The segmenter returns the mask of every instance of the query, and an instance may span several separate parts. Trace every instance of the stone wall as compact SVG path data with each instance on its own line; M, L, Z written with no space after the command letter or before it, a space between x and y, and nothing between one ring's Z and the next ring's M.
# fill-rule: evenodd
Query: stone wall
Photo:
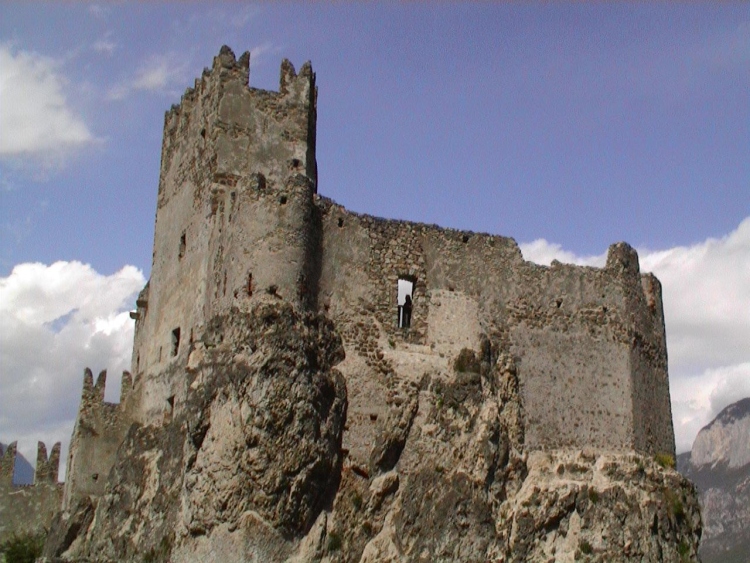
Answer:
M525 262L513 239L354 214L322 197L317 200L323 223L323 251L319 303L334 318L345 341L352 373L369 368L373 383L361 383L363 398L350 394L350 427L365 426L390 406L387 398L397 386L392 380L417 380L422 375L448 369L464 348L478 350L481 340L489 342L495 356L509 350L517 362L526 421L526 447L533 449L594 446L603 448L675 453L666 372L666 350L658 282L650 275L641 280L636 253L626 245L612 245L607 268L589 268L555 263L549 268ZM397 327L397 280L402 276L415 280L413 320L409 331ZM354 429L362 440L369 433Z
M4 453L0 447L0 544L15 534L21 535L46 533L54 515L60 508L62 496L62 486L58 481L58 475L60 452L60 443L55 443L48 458L45 444L39 441L34 483L30 485L14 485L12 481L17 449L15 442L8 446Z
M105 402L106 371L102 371L94 384L92 372L87 368L84 373L82 398L72 436L68 455L67 472L62 506L65 511L74 507L78 500L85 497L98 497L104 492L109 472L114 462L117 451L132 423L135 397L133 391L134 386L132 376L127 372L123 372L120 403L116 404Z

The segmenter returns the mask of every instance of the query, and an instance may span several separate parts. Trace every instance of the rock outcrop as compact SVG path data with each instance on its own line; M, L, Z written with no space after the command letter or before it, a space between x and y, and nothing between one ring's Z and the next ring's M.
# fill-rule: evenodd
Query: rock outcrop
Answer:
M693 487L675 472L642 455L578 450L527 453L523 446L523 413L514 363L508 354L464 350L452 374L425 374L420 381L402 385L370 448L370 464L364 466L347 457L341 443L346 422L347 394L345 382L334 366L344 357L341 341L326 317L300 312L288 305L268 299L245 312L239 310L214 318L192 352L186 376L193 391L186 405L162 426L132 426L120 449L104 495L94 504L83 502L56 523L44 554L51 560L84 561L461 561L573 561L583 557L591 561L694 561L702 523Z
M276 560L289 554L286 539L303 536L326 505L330 505L338 485L342 462L341 439L346 417L346 389L342 378L331 366L343 357L343 348L329 321L311 314L299 315L290 305L263 303L249 312L232 311L229 315L214 318L200 344L194 349L188 376L192 392L187 404L162 426L132 426L119 451L105 494L100 498L88 528L72 534L54 530L55 540L48 542L46 556L103 561L137 560L146 554L154 560L228 560L219 555L222 549L230 549L234 560ZM69 519L61 519L57 528L81 527L87 520L86 507L77 507Z
M695 440L691 452L678 456L678 469L697 485L704 521L704 535L700 551L703 563L744 563L750 560L750 398L746 398L727 407L709 424L700 431Z

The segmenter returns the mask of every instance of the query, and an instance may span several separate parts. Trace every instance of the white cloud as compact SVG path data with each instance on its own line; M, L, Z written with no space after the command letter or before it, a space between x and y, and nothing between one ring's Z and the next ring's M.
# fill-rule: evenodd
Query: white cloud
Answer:
M133 307L135 297L145 282L142 272L129 265L109 276L100 275L89 266L76 262L57 262L51 265L37 264L21 264L16 266L8 277L0 278L0 355L3 359L0 374L0 441L7 443L18 439L21 452L33 462L36 455L36 440L46 441L48 450L55 441L63 442L64 462L81 393L83 368L89 365L95 373L102 369L108 369L107 401L118 401L121 372L129 368L133 335L133 323L127 311Z
M114 52L116 48L116 44L112 41L106 38L95 41L92 45L92 48L95 52L111 56Z
M689 450L698 431L729 404L750 395L750 280L750 216L732 232L719 239L710 239L698 244L659 251L639 249L641 271L653 271L662 283L666 324L673 414L678 452ZM554 259L570 263L602 266L606 260L606 253L596 257L580 257L544 240L520 245L525 259L547 265Z
M693 441L699 430L709 422L725 407L743 398L750 397L750 361L738 364L708 369L694 377L677 377L674 373L670 379L673 420L675 428L677 451L682 452L691 449Z
M40 156L47 158L51 153L59 155L70 149L90 143L96 139L82 119L70 107L64 93L65 81L59 70L59 63L53 59L25 51L15 51L6 45L0 45L0 157Z
M189 70L188 60L176 53L167 53L152 56L137 70L134 76L120 82L109 90L108 97L113 100L120 100L125 98L137 91L145 91L161 93L168 93L184 84L189 82L188 74Z
M606 253L596 256L578 257L574 253L564 250L560 244L547 242L545 239L538 239L530 243L523 243L519 245L523 255L526 260L542 265L550 265L553 260L566 263L590 266L603 267L606 262Z

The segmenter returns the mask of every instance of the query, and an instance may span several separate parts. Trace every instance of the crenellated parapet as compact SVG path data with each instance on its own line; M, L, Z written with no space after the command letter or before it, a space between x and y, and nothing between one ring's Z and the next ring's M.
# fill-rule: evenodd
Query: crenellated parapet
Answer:
M63 486L58 481L58 476L61 446L59 442L54 445L48 458L46 446L43 442L38 442L34 483L30 485L13 485L13 477L17 451L17 442L13 442L3 451L0 445L0 543L14 535L35 534L43 532L49 528L53 515L60 509L63 491Z
M120 404L110 403L104 400L107 374L106 370L102 371L94 382L93 373L87 367L84 372L81 401L72 436L68 456L67 475L63 505L66 509L79 498L85 495L96 497L102 494L108 473L114 462L115 454L133 420L132 412L134 397L134 380L130 372L123 372L122 378Z
M46 446L43 442L38 442L38 449L35 473L35 483L40 483L45 482L57 484L58 480L59 467L61 448L60 442L55 443L48 458Z

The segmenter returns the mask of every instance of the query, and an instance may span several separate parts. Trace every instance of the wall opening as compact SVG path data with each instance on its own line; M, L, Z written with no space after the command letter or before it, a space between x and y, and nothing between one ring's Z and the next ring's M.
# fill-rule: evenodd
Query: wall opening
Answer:
M246 287L246 291L248 296L252 296L253 290L253 280L252 273L248 271L247 278Z
M174 395L167 398L167 407L164 413L164 422L168 422L172 419L174 411L174 405L175 399Z
M179 327L172 330L171 341L171 356L175 356L178 354L180 342L180 329Z
M184 257L186 249L186 232L182 232L180 239L178 256L181 260Z
M397 290L398 318L398 328L409 328L411 324L412 311L413 307L413 300L414 278L399 277L398 281Z

